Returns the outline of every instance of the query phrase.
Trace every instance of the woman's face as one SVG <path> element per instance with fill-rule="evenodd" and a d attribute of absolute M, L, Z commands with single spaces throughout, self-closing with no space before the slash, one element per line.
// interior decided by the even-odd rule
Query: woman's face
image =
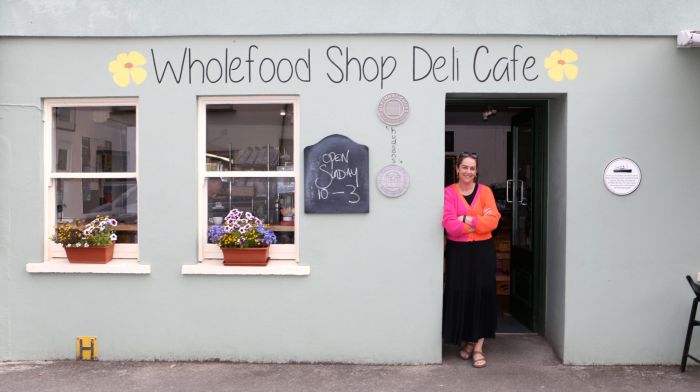
<path fill-rule="evenodd" d="M 457 168 L 457 175 L 460 182 L 465 183 L 471 183 L 475 182 L 476 177 L 477 173 L 477 163 L 475 159 L 470 157 L 465 157 L 459 164 Z"/>

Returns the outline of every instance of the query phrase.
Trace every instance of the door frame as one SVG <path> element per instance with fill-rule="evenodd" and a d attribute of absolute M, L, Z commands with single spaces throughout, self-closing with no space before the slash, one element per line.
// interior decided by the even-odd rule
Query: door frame
<path fill-rule="evenodd" d="M 546 246 L 548 154 L 549 118 L 550 100 L 546 98 L 529 98 L 525 97 L 513 98 L 498 98 L 491 96 L 481 96 L 470 94 L 447 93 L 445 100 L 445 105 L 460 104 L 487 106 L 515 106 L 533 109 L 534 114 L 533 179 L 533 193 L 538 195 L 533 204 L 533 261 L 534 265 L 533 290 L 533 322 L 534 332 L 544 336 L 545 330 L 546 290 L 546 267 L 547 263 Z"/>

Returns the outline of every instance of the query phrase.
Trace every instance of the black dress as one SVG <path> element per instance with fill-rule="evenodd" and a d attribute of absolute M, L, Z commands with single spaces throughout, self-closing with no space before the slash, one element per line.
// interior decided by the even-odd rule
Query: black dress
<path fill-rule="evenodd" d="M 482 241 L 460 242 L 447 240 L 446 251 L 446 276 L 443 300 L 443 338 L 445 342 L 459 345 L 463 342 L 475 342 L 481 338 L 494 338 L 497 322 L 497 305 L 495 276 L 496 272 L 496 253 L 492 239 Z"/>

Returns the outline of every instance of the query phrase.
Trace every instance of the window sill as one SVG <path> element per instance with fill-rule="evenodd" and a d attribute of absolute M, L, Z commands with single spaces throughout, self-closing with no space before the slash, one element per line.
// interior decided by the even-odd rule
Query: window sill
<path fill-rule="evenodd" d="M 222 260 L 207 260 L 193 265 L 182 265 L 182 275 L 270 275 L 293 276 L 305 276 L 310 274 L 310 266 L 299 265 L 296 261 L 290 260 L 270 260 L 267 266 L 256 267 L 254 266 L 224 266 Z"/>
<path fill-rule="evenodd" d="M 104 264 L 89 264 L 69 263 L 66 258 L 55 258 L 43 263 L 26 263 L 26 271 L 30 273 L 77 273 L 100 274 L 150 274 L 151 270 L 151 266 L 142 264 L 136 259 L 114 259 L 108 263 Z"/>

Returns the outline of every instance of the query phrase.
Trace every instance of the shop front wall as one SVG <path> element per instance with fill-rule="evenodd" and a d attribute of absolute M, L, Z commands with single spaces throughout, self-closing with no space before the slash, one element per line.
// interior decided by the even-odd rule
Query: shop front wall
<path fill-rule="evenodd" d="M 700 91 L 700 52 L 676 49 L 673 38 L 629 38 L 486 36 L 416 36 L 356 36 L 117 38 L 7 38 L 0 41 L 0 102 L 14 105 L 0 107 L 0 256 L 6 261 L 0 269 L 5 293 L 0 296 L 0 359 L 72 359 L 76 335 L 98 336 L 101 359 L 228 360 L 273 362 L 310 361 L 373 363 L 438 363 L 442 361 L 441 329 L 443 236 L 440 221 L 442 205 L 445 105 L 446 93 L 558 100 L 550 127 L 550 196 L 566 195 L 549 209 L 548 223 L 566 230 L 548 248 L 548 316 L 547 335 L 565 363 L 676 363 L 689 299 L 683 276 L 697 270 L 693 245 L 700 212 L 691 206 L 700 186 L 693 180 L 697 157 Z M 198 98 L 211 96 L 298 96 L 300 125 L 296 165 L 303 165 L 303 149 L 332 134 L 342 134 L 369 148 L 369 213 L 315 214 L 303 212 L 304 188 L 298 188 L 298 264 L 311 267 L 308 276 L 183 276 L 181 267 L 198 263 Z M 49 274 L 27 273 L 26 264 L 43 262 L 45 193 L 42 106 L 43 99 L 129 97 L 138 100 L 138 261 L 152 269 L 147 275 Z M 606 164 L 619 156 L 636 160 L 644 177 L 638 190 L 625 198 L 606 191 L 602 177 Z M 411 106 L 407 121 L 395 127 L 396 143 L 392 152 L 392 132 L 376 115 L 380 99 L 389 92 L 402 94 Z M 410 187 L 403 196 L 388 199 L 375 188 L 375 178 L 382 166 L 397 162 L 410 174 Z M 139 52 L 145 57 L 146 80 L 117 85 L 108 66 L 120 53 Z M 566 49 L 576 53 L 561 64 L 552 52 Z"/>

